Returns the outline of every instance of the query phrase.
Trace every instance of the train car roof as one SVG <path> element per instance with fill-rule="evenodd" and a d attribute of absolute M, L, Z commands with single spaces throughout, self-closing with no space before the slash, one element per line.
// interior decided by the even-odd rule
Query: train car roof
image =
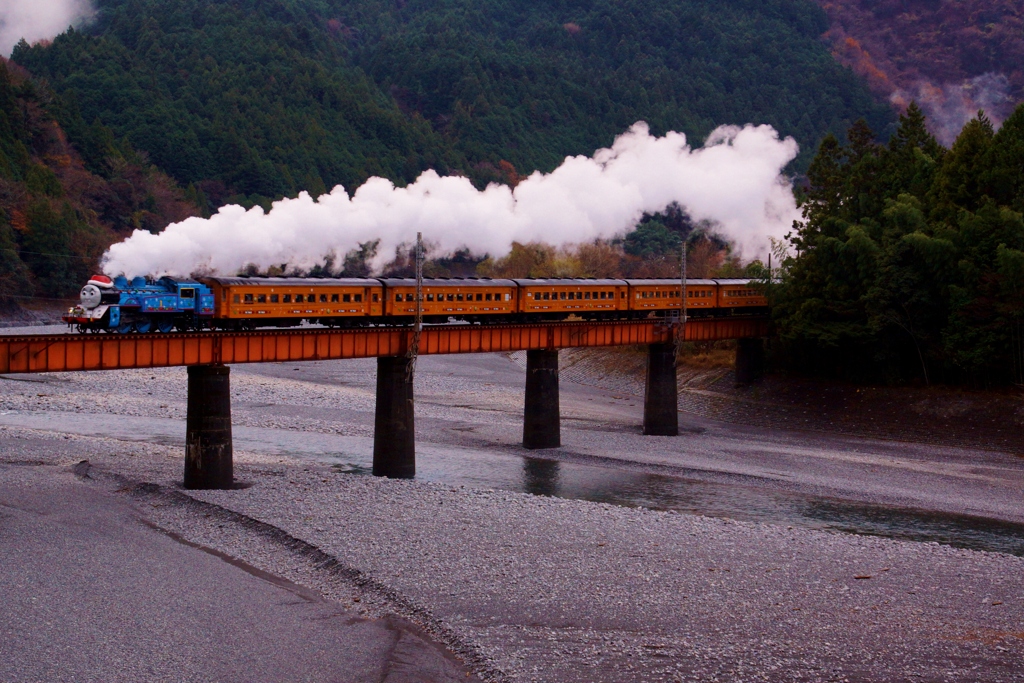
<path fill-rule="evenodd" d="M 508 279 L 466 278 L 423 278 L 423 285 L 427 287 L 432 286 L 463 287 L 515 287 L 515 281 Z M 416 278 L 379 278 L 387 287 L 405 286 L 416 286 Z"/>
<path fill-rule="evenodd" d="M 631 279 L 625 280 L 632 286 L 671 286 L 680 284 L 680 279 L 676 278 L 661 278 L 657 279 Z M 687 285 L 714 285 L 717 281 L 710 279 L 701 279 L 687 278 Z"/>
<path fill-rule="evenodd" d="M 755 283 L 760 284 L 760 280 L 749 278 L 734 278 L 732 279 L 717 279 L 714 281 L 721 285 L 739 285 Z"/>
<path fill-rule="evenodd" d="M 513 280 L 517 284 L 523 286 L 619 286 L 626 284 L 626 280 L 616 279 L 599 279 L 577 278 L 537 278 L 533 279 L 527 278 Z"/>
<path fill-rule="evenodd" d="M 189 278 L 177 278 L 169 276 L 163 276 L 155 282 L 167 281 L 177 285 L 201 285 L 202 282 Z M 129 284 L 133 281 L 129 280 Z"/>
<path fill-rule="evenodd" d="M 242 286 L 246 285 L 265 286 L 299 286 L 320 287 L 343 286 L 380 286 L 379 280 L 372 278 L 298 278 L 276 277 L 253 277 L 249 278 L 241 277 L 213 277 L 205 279 L 223 286 Z"/>

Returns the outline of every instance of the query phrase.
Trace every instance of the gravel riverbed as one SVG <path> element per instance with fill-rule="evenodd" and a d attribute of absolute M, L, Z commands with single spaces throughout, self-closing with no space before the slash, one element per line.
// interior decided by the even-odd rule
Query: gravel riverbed
<path fill-rule="evenodd" d="M 0 382 L 0 461 L 62 472 L 88 459 L 83 485 L 118 491 L 158 527 L 321 593 L 350 609 L 375 618 L 394 613 L 418 624 L 488 681 L 1024 681 L 1024 558 L 945 546 L 584 501 L 436 481 L 393 481 L 358 475 L 328 460 L 249 446 L 236 450 L 236 477 L 246 488 L 210 492 L 181 491 L 182 451 L 177 437 L 147 437 L 146 428 L 170 423 L 184 435 L 185 370 L 175 369 L 9 378 Z M 642 404 L 634 394 L 563 383 L 563 448 L 544 455 L 553 462 L 604 466 L 612 479 L 630 468 L 666 472 L 769 490 L 797 490 L 875 503 L 912 504 L 927 510 L 979 513 L 1007 521 L 1024 521 L 1024 466 L 1013 455 L 727 426 L 683 415 L 684 434 L 677 439 L 644 439 L 637 431 Z M 236 367 L 232 371 L 233 419 L 237 427 L 337 438 L 349 451 L 369 448 L 373 417 L 373 363 L 348 362 Z M 421 359 L 416 374 L 418 445 L 461 456 L 522 460 L 521 438 L 522 370 L 504 357 Z"/>

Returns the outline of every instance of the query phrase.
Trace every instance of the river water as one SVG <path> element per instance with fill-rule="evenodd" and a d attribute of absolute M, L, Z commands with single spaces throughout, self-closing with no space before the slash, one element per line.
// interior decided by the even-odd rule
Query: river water
<path fill-rule="evenodd" d="M 426 443 L 417 444 L 417 479 L 467 487 L 496 489 L 710 516 L 945 544 L 965 548 L 1024 556 L 1024 525 L 977 517 L 861 503 L 737 483 L 716 483 L 619 467 L 590 465 L 521 455 L 515 453 Z M 233 429 L 235 448 L 270 455 L 311 459 L 330 464 L 336 472 L 369 476 L 372 465 L 372 438 L 235 425 Z M 0 424 L 74 434 L 184 446 L 184 424 L 180 420 L 132 416 L 20 411 L 0 412 Z"/>

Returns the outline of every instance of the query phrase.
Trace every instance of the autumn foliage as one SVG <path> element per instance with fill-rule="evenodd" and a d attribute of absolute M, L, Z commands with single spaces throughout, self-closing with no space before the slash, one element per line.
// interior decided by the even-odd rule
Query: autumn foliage
<path fill-rule="evenodd" d="M 125 141 L 117 141 L 109 130 L 98 124 L 86 125 L 80 118 L 68 117 L 75 125 L 72 137 L 57 122 L 53 113 L 65 105 L 32 79 L 22 69 L 0 58 L 0 305 L 7 307 L 36 299 L 72 296 L 97 267 L 99 257 L 108 246 L 136 229 L 160 231 L 170 222 L 180 220 L 199 212 L 180 187 L 152 166 Z"/>

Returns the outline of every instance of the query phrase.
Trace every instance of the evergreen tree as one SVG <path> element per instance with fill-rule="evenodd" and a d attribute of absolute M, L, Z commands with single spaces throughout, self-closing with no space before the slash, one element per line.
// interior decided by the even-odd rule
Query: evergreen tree
<path fill-rule="evenodd" d="M 1024 377 L 1022 326 L 1024 322 L 1024 220 L 1017 208 L 1020 169 L 1024 168 L 1024 145 L 1018 144 L 1024 104 L 1015 112 L 1010 129 L 996 133 L 983 113 L 967 124 L 949 151 L 943 150 L 927 132 L 922 112 L 912 104 L 893 138 L 885 148 L 876 144 L 863 123 L 851 128 L 845 148 L 829 136 L 822 143 L 808 173 L 810 185 L 802 201 L 803 216 L 790 240 L 797 252 L 786 262 L 784 283 L 772 289 L 775 319 L 790 356 L 807 369 L 854 378 L 893 381 L 939 381 L 999 384 Z"/>

